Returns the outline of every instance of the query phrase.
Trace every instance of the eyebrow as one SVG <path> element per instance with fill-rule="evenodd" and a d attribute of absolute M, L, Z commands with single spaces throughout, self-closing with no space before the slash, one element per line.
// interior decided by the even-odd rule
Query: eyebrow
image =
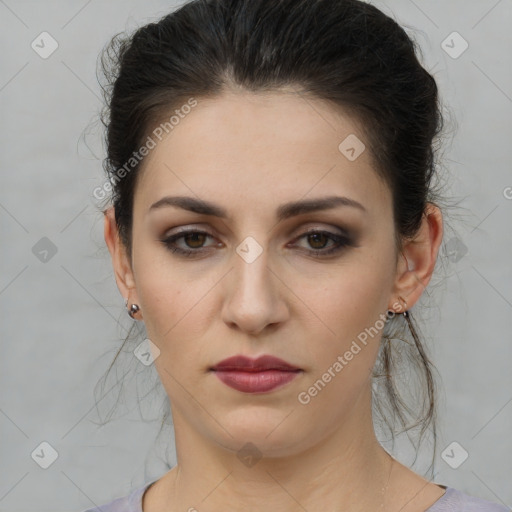
<path fill-rule="evenodd" d="M 329 196 L 327 197 L 307 200 L 295 201 L 286 203 L 278 207 L 276 213 L 276 217 L 278 221 L 282 221 L 291 217 L 313 212 L 331 209 L 342 206 L 346 206 L 356 208 L 367 213 L 366 209 L 362 204 L 355 200 L 344 196 Z M 148 213 L 163 207 L 177 207 L 189 211 L 200 214 L 213 216 L 221 218 L 228 218 L 228 214 L 225 209 L 213 203 L 207 201 L 185 196 L 165 196 L 150 206 Z"/>

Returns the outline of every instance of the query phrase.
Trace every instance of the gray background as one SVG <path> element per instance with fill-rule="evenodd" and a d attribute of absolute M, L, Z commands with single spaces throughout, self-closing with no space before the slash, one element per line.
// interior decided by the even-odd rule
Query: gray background
<path fill-rule="evenodd" d="M 0 293 L 1 334 L 0 383 L 0 511 L 76 511 L 107 502 L 164 473 L 165 441 L 171 440 L 170 461 L 174 458 L 171 432 L 166 430 L 155 445 L 164 393 L 159 389 L 144 396 L 156 381 L 153 367 L 145 367 L 128 351 L 120 369 L 131 371 L 115 419 L 99 428 L 93 388 L 110 363 L 130 324 L 113 277 L 110 260 L 103 242 L 103 222 L 91 190 L 103 183 L 101 128 L 96 120 L 102 102 L 95 74 L 97 54 L 115 32 L 131 30 L 170 11 L 177 4 L 155 0 L 53 1 L 0 0 L 0 38 L 2 43 L 0 81 L 1 124 L 0 128 L 2 185 L 0 191 L 1 258 Z M 444 103 L 451 109 L 459 127 L 448 125 L 452 138 L 446 143 L 443 163 L 447 195 L 461 201 L 458 209 L 447 211 L 448 228 L 440 257 L 440 271 L 431 283 L 423 331 L 442 380 L 439 447 L 433 480 L 512 507 L 512 379 L 510 369 L 512 350 L 512 231 L 511 115 L 512 105 L 511 36 L 512 4 L 511 0 L 435 1 L 431 0 L 372 2 L 414 31 L 424 54 L 424 66 L 437 77 Z M 50 33 L 60 46 L 51 56 L 43 60 L 30 46 L 42 31 Z M 455 30 L 470 44 L 459 58 L 451 58 L 441 44 Z M 58 458 L 45 470 L 30 456 L 46 440 L 58 453 Z M 448 453 L 459 462 L 463 448 L 470 455 L 457 469 L 450 466 L 440 454 L 454 441 L 460 444 Z M 403 463 L 411 463 L 410 451 L 404 443 L 393 452 Z M 104 398 L 99 405 L 116 399 L 119 386 Z M 420 459 L 428 462 L 430 446 L 425 446 Z M 50 246 L 47 237 L 58 252 L 41 253 Z M 448 44 L 459 50 L 459 41 Z"/>

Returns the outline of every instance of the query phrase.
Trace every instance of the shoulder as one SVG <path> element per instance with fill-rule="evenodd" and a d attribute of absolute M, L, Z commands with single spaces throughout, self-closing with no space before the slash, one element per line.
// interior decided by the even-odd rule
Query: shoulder
<path fill-rule="evenodd" d="M 142 512 L 142 497 L 145 490 L 154 482 L 150 482 L 134 490 L 129 494 L 125 496 L 117 498 L 106 504 L 85 510 L 84 512 Z"/>
<path fill-rule="evenodd" d="M 447 486 L 446 487 L 446 493 L 424 512 L 511 512 L 510 508 L 504 505 L 473 496 L 457 489 Z"/>

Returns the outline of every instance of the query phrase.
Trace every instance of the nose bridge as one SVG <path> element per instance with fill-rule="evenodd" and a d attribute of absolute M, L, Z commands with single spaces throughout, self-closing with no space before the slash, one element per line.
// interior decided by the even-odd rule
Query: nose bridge
<path fill-rule="evenodd" d="M 268 248 L 263 246 L 253 237 L 249 236 L 240 243 L 236 249 L 234 276 L 235 282 L 235 289 L 239 299 L 243 301 L 247 300 L 262 301 L 271 299 L 272 291 L 271 273 L 268 266 L 269 260 L 269 253 Z"/>
<path fill-rule="evenodd" d="M 254 237 L 248 236 L 236 248 L 236 253 L 234 257 L 234 268 L 231 274 L 230 292 L 226 300 L 224 311 L 224 320 L 232 324 L 236 324 L 243 330 L 254 332 L 263 329 L 267 324 L 279 321 L 284 310 L 283 303 L 280 308 L 278 304 L 282 298 L 277 295 L 279 292 L 276 287 L 275 277 L 269 266 L 269 252 L 267 247 L 262 245 Z"/>

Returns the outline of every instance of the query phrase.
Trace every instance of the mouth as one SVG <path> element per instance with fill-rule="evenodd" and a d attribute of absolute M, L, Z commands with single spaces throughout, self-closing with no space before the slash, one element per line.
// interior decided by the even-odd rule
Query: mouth
<path fill-rule="evenodd" d="M 282 387 L 297 377 L 303 370 L 281 359 L 272 356 L 266 355 L 253 359 L 241 355 L 229 358 L 222 361 L 209 369 L 226 385 L 241 392 L 248 393 L 266 393 Z"/>

